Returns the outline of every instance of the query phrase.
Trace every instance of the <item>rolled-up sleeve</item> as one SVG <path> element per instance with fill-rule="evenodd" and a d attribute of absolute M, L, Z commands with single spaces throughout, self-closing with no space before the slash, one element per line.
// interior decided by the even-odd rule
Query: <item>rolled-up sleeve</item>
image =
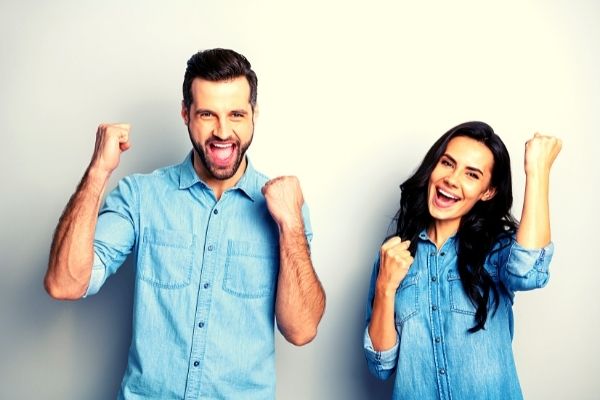
<path fill-rule="evenodd" d="M 109 276 L 115 273 L 132 250 L 135 242 L 135 227 L 137 219 L 136 214 L 137 192 L 134 180 L 131 176 L 120 181 L 117 187 L 107 197 L 104 205 L 100 210 L 95 232 L 94 243 L 94 258 L 91 277 L 84 297 L 96 294 Z"/>
<path fill-rule="evenodd" d="M 375 289 L 375 284 L 378 273 L 379 265 L 379 255 L 374 264 L 371 276 L 369 291 L 366 307 L 366 324 L 363 340 L 363 347 L 369 371 L 376 377 L 382 380 L 387 379 L 395 371 L 398 359 L 399 339 L 397 334 L 395 345 L 390 349 L 382 351 L 376 351 L 373 347 L 371 339 L 368 330 L 368 326 L 370 322 Z"/>
<path fill-rule="evenodd" d="M 367 327 L 365 330 L 363 345 L 368 366 L 369 371 L 376 377 L 382 380 L 387 379 L 394 371 L 397 365 L 399 342 L 397 337 L 396 342 L 392 348 L 384 351 L 378 351 L 374 350 Z"/>
<path fill-rule="evenodd" d="M 508 250 L 500 269 L 500 276 L 502 281 L 507 288 L 512 291 L 525 291 L 544 287 L 547 283 L 549 278 L 549 266 L 554 250 L 554 246 L 551 242 L 545 247 L 537 249 L 531 249 L 523 247 L 515 240 Z"/>

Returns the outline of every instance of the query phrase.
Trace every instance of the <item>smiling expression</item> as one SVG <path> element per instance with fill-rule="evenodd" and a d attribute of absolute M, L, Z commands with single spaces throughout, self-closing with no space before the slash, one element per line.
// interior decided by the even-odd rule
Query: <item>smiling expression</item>
<path fill-rule="evenodd" d="M 457 232 L 461 218 L 469 212 L 478 201 L 486 201 L 492 198 L 495 191 L 490 185 L 494 160 L 492 152 L 485 144 L 465 136 L 457 136 L 450 140 L 444 153 L 440 158 L 430 176 L 428 187 L 428 204 L 429 212 L 437 227 L 444 225 L 446 230 Z"/>
<path fill-rule="evenodd" d="M 254 111 L 249 101 L 250 97 L 250 88 L 247 80 L 244 76 L 224 81 L 210 81 L 199 78 L 193 80 L 191 90 L 193 100 L 189 110 L 182 104 L 182 116 L 187 126 L 190 138 L 194 148 L 194 166 L 198 175 L 210 185 L 216 181 L 232 186 L 243 174 L 246 164 L 244 154 L 252 142 L 254 127 Z"/>

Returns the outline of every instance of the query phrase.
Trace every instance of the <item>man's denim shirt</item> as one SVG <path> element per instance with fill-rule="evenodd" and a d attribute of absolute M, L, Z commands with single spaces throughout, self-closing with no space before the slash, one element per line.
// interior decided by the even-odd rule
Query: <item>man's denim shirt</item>
<path fill-rule="evenodd" d="M 197 177 L 190 154 L 182 164 L 161 169 L 147 175 L 139 174 L 124 178 L 110 194 L 100 212 L 94 241 L 95 259 L 87 296 L 96 293 L 108 277 L 118 269 L 129 253 L 133 252 L 136 268 L 132 340 L 128 356 L 128 362 L 118 398 L 130 399 L 271 399 L 275 397 L 274 336 L 274 306 L 279 264 L 279 230 L 269 213 L 261 188 L 268 179 L 255 171 L 249 161 L 244 175 L 235 187 L 225 191 L 218 202 L 211 190 Z M 303 211 L 307 239 L 312 237 L 306 206 Z"/>
<path fill-rule="evenodd" d="M 484 329 L 472 334 L 466 331 L 474 325 L 475 308 L 464 291 L 457 269 L 456 237 L 452 237 L 438 250 L 423 231 L 420 235 L 413 264 L 397 291 L 395 299 L 395 323 L 398 334 L 396 345 L 391 349 L 379 352 L 374 350 L 366 328 L 364 336 L 364 348 L 369 369 L 379 379 L 387 379 L 395 370 L 394 399 L 412 399 L 427 400 L 431 399 L 456 400 L 468 399 L 505 400 L 522 398 L 512 351 L 513 325 L 512 305 L 515 291 L 542 288 L 547 282 L 549 265 L 553 252 L 553 244 L 537 250 L 526 249 L 519 245 L 513 237 L 497 243 L 483 265 L 497 286 L 500 295 L 499 306 L 496 312 L 491 309 Z M 367 327 L 370 320 L 376 280 L 379 268 L 379 257 L 373 269 L 366 314 Z"/>

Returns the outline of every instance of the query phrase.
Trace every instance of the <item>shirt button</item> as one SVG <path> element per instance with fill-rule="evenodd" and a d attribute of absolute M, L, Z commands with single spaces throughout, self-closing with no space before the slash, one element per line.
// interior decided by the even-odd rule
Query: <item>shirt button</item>
<path fill-rule="evenodd" d="M 196 361 L 192 364 L 196 367 L 199 366 L 200 363 L 197 361 Z"/>
<path fill-rule="evenodd" d="M 198 325 L 198 327 L 203 328 L 204 326 L 204 322 L 200 322 Z"/>
<path fill-rule="evenodd" d="M 213 213 L 216 215 L 218 214 L 218 209 L 214 209 Z"/>
<path fill-rule="evenodd" d="M 432 257 L 436 256 L 435 255 L 435 252 L 431 252 L 430 255 Z"/>
<path fill-rule="evenodd" d="M 437 277 L 436 276 L 432 276 L 431 280 L 434 282 L 437 281 Z"/>
<path fill-rule="evenodd" d="M 443 375 L 446 373 L 445 368 L 444 370 L 443 368 L 439 370 L 439 372 L 442 376 Z"/>
<path fill-rule="evenodd" d="M 210 284 L 208 283 L 206 283 L 203 285 L 204 289 L 205 289 L 209 288 Z"/>
<path fill-rule="evenodd" d="M 208 247 L 208 251 L 212 251 L 213 249 L 213 245 L 209 245 Z"/>
<path fill-rule="evenodd" d="M 435 305 L 433 305 L 432 308 L 433 311 L 437 311 L 438 309 L 439 308 Z"/>
<path fill-rule="evenodd" d="M 445 256 L 445 252 L 442 252 L 441 251 L 440 256 L 444 257 L 442 256 Z"/>
<path fill-rule="evenodd" d="M 435 340 L 436 343 L 440 343 L 441 342 L 441 338 L 440 337 L 436 337 Z"/>

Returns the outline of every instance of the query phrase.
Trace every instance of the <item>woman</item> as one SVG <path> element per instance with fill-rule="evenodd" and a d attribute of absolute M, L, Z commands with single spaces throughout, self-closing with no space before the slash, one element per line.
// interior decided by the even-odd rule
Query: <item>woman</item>
<path fill-rule="evenodd" d="M 510 160 L 506 147 L 490 126 L 481 122 L 468 122 L 452 128 L 435 142 L 414 174 L 401 185 L 401 199 L 396 234 L 382 245 L 372 275 L 368 301 L 364 347 L 370 371 L 382 380 L 396 371 L 393 399 L 521 399 L 522 395 L 512 353 L 513 322 L 512 305 L 515 291 L 541 288 L 546 284 L 553 247 L 551 242 L 548 203 L 548 187 L 551 165 L 561 149 L 560 139 L 536 134 L 527 142 L 525 152 L 526 185 L 521 220 L 518 225 L 511 215 L 512 198 Z"/>

